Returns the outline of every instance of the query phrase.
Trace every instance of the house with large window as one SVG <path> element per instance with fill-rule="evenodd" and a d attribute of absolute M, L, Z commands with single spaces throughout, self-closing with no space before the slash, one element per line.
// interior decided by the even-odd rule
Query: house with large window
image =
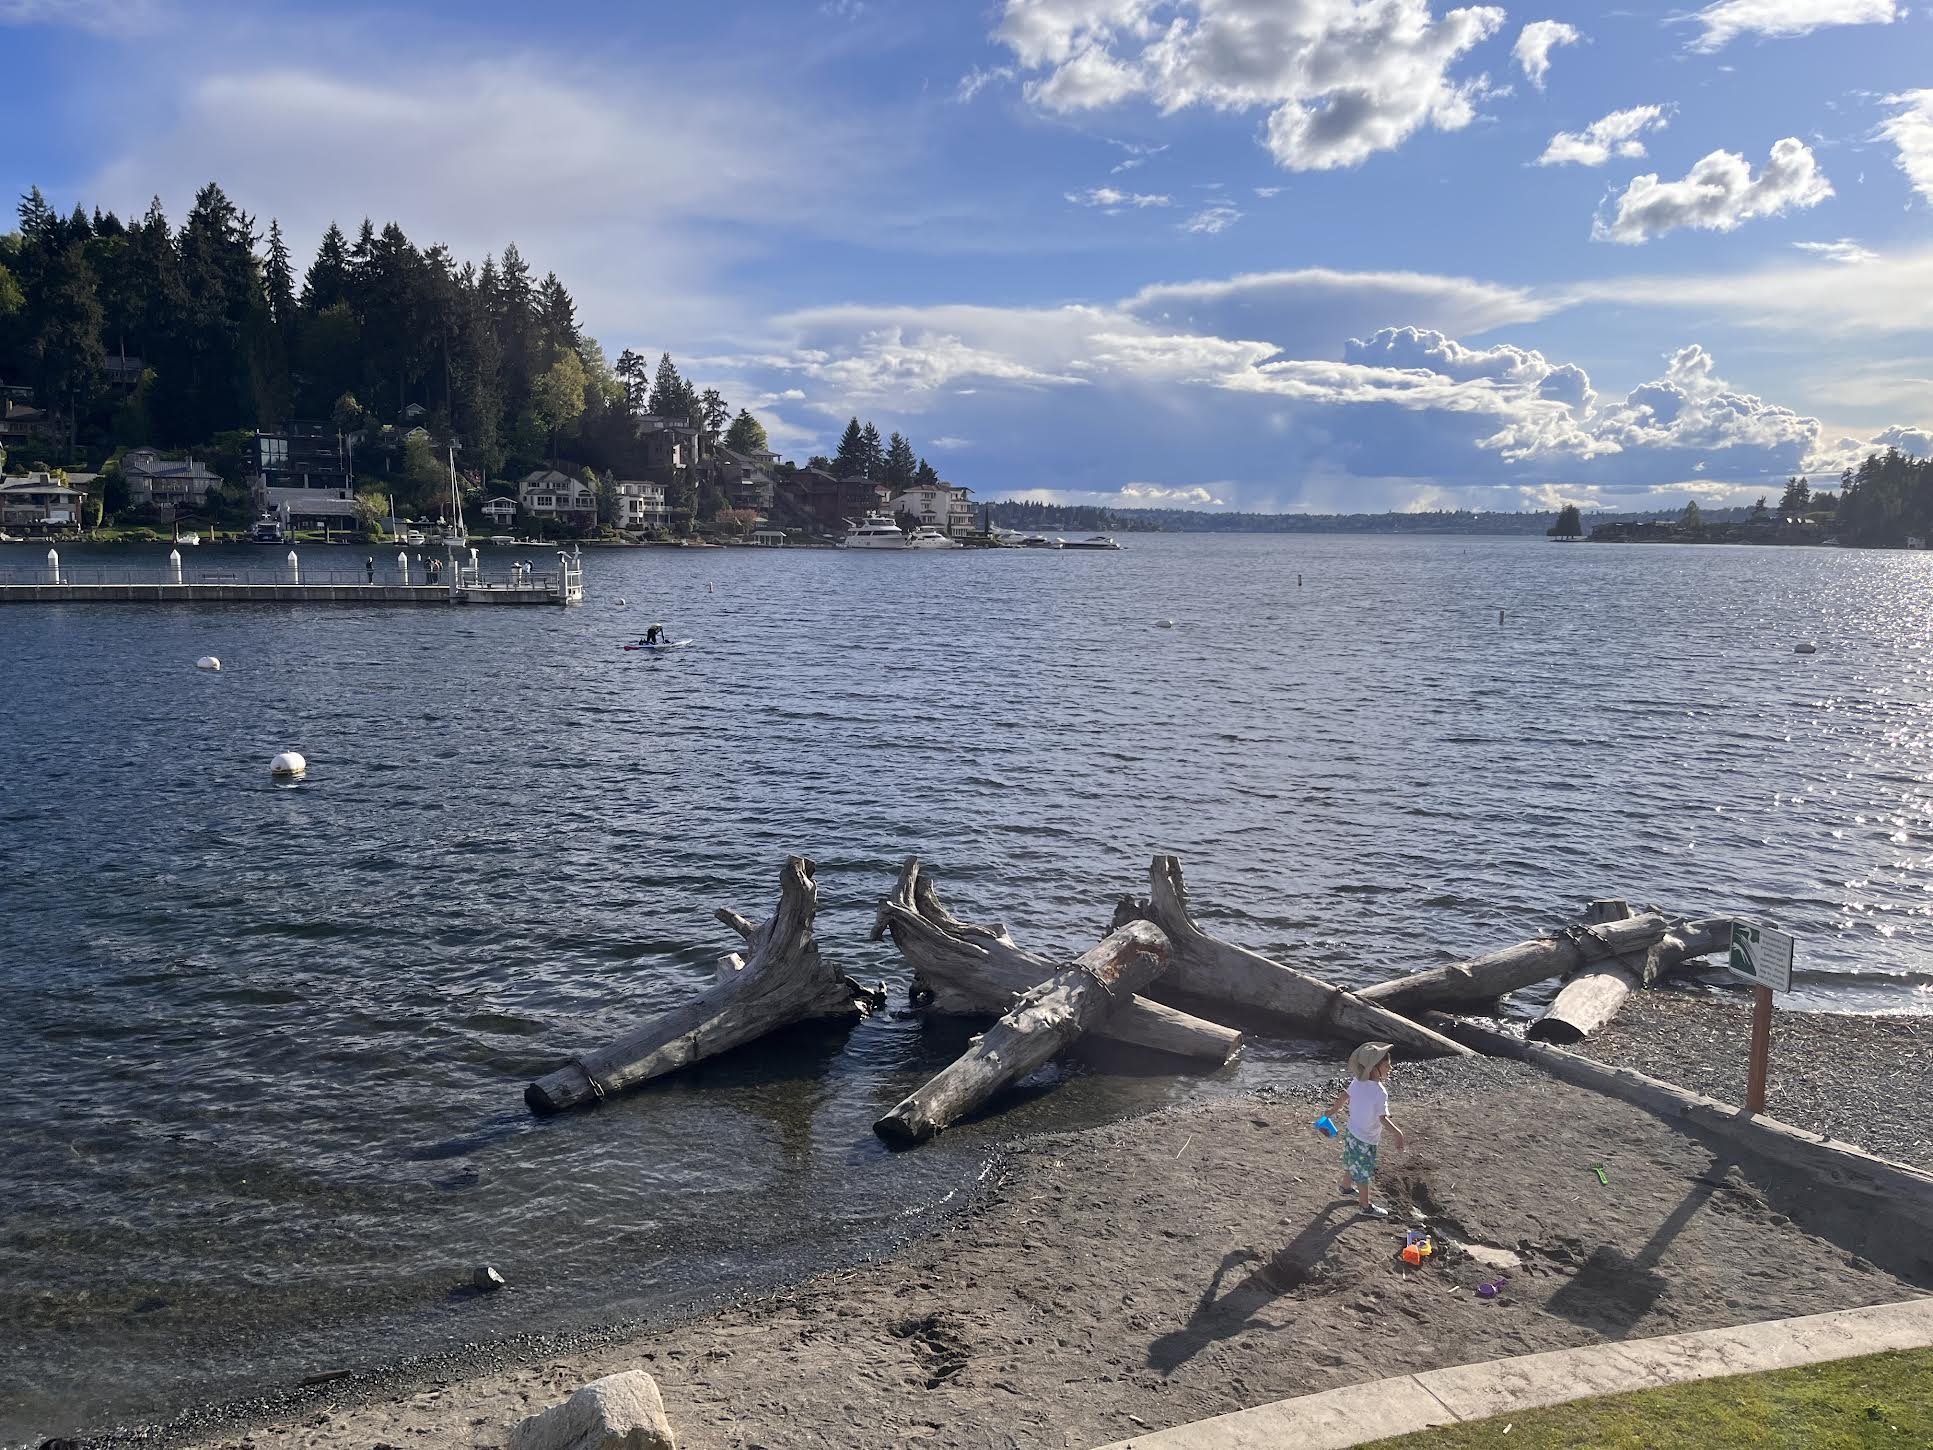
<path fill-rule="evenodd" d="M 589 528 L 597 522 L 597 499 L 594 484 L 553 469 L 541 469 L 526 475 L 518 484 L 518 507 L 533 518 L 559 521 L 577 527 Z"/>
<path fill-rule="evenodd" d="M 358 525 L 350 466 L 348 441 L 327 422 L 289 422 L 274 431 L 257 431 L 247 477 L 256 508 L 278 517 L 289 528 L 318 528 L 325 531 L 354 529 Z"/>
<path fill-rule="evenodd" d="M 494 527 L 500 530 L 508 530 L 513 523 L 518 511 L 517 501 L 504 496 L 493 496 L 481 506 L 481 511 L 486 520 Z"/>
<path fill-rule="evenodd" d="M 954 536 L 970 532 L 975 528 L 975 522 L 967 488 L 942 483 L 934 486 L 907 489 L 891 500 L 887 510 L 894 515 L 909 514 L 920 524 Z"/>
<path fill-rule="evenodd" d="M 647 480 L 617 480 L 614 485 L 614 516 L 612 522 L 618 528 L 631 531 L 668 527 L 669 521 L 667 489 L 664 484 Z"/>

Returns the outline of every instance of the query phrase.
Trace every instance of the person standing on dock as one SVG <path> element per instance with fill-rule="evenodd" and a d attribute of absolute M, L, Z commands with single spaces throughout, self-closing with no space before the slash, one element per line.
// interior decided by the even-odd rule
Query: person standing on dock
<path fill-rule="evenodd" d="M 365 564 L 367 584 L 373 585 L 374 581 L 374 563 L 373 556 L 366 556 Z"/>

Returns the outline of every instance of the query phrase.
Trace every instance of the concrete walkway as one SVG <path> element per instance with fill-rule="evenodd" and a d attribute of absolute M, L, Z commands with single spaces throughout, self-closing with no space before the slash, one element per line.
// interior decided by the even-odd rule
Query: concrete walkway
<path fill-rule="evenodd" d="M 1782 1369 L 1889 1351 L 1933 1346 L 1933 1297 L 1893 1304 L 1656 1338 L 1624 1341 L 1441 1369 L 1353 1385 L 1264 1405 L 1115 1443 L 1106 1450 L 1338 1450 L 1386 1437 L 1586 1398 L 1646 1389 L 1693 1380 Z"/>

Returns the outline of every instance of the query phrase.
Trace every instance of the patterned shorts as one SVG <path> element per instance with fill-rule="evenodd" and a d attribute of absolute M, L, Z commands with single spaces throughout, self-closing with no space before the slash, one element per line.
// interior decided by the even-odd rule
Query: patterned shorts
<path fill-rule="evenodd" d="M 1340 1135 L 1342 1141 L 1344 1168 L 1351 1182 L 1359 1185 L 1367 1183 L 1373 1179 L 1377 1164 L 1378 1148 L 1376 1144 L 1363 1142 L 1345 1128 Z"/>

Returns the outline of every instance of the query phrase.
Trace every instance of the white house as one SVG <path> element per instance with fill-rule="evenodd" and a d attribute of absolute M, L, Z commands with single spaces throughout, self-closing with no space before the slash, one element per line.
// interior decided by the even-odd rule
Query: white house
<path fill-rule="evenodd" d="M 617 480 L 614 485 L 615 494 L 613 524 L 620 529 L 635 530 L 667 527 L 669 519 L 667 492 L 665 485 L 647 480 Z"/>
<path fill-rule="evenodd" d="M 951 536 L 963 534 L 974 530 L 973 509 L 967 497 L 969 489 L 942 483 L 933 487 L 911 488 L 891 500 L 887 511 L 893 515 L 910 514 L 920 525 L 934 528 Z"/>
<path fill-rule="evenodd" d="M 596 490 L 592 484 L 551 469 L 533 471 L 518 484 L 518 504 L 524 512 L 534 517 L 556 519 L 575 525 L 588 527 L 596 522 Z"/>
<path fill-rule="evenodd" d="M 501 528 L 508 528 L 514 521 L 518 507 L 516 501 L 504 496 L 497 496 L 490 499 L 482 505 L 481 512 L 491 524 Z"/>

